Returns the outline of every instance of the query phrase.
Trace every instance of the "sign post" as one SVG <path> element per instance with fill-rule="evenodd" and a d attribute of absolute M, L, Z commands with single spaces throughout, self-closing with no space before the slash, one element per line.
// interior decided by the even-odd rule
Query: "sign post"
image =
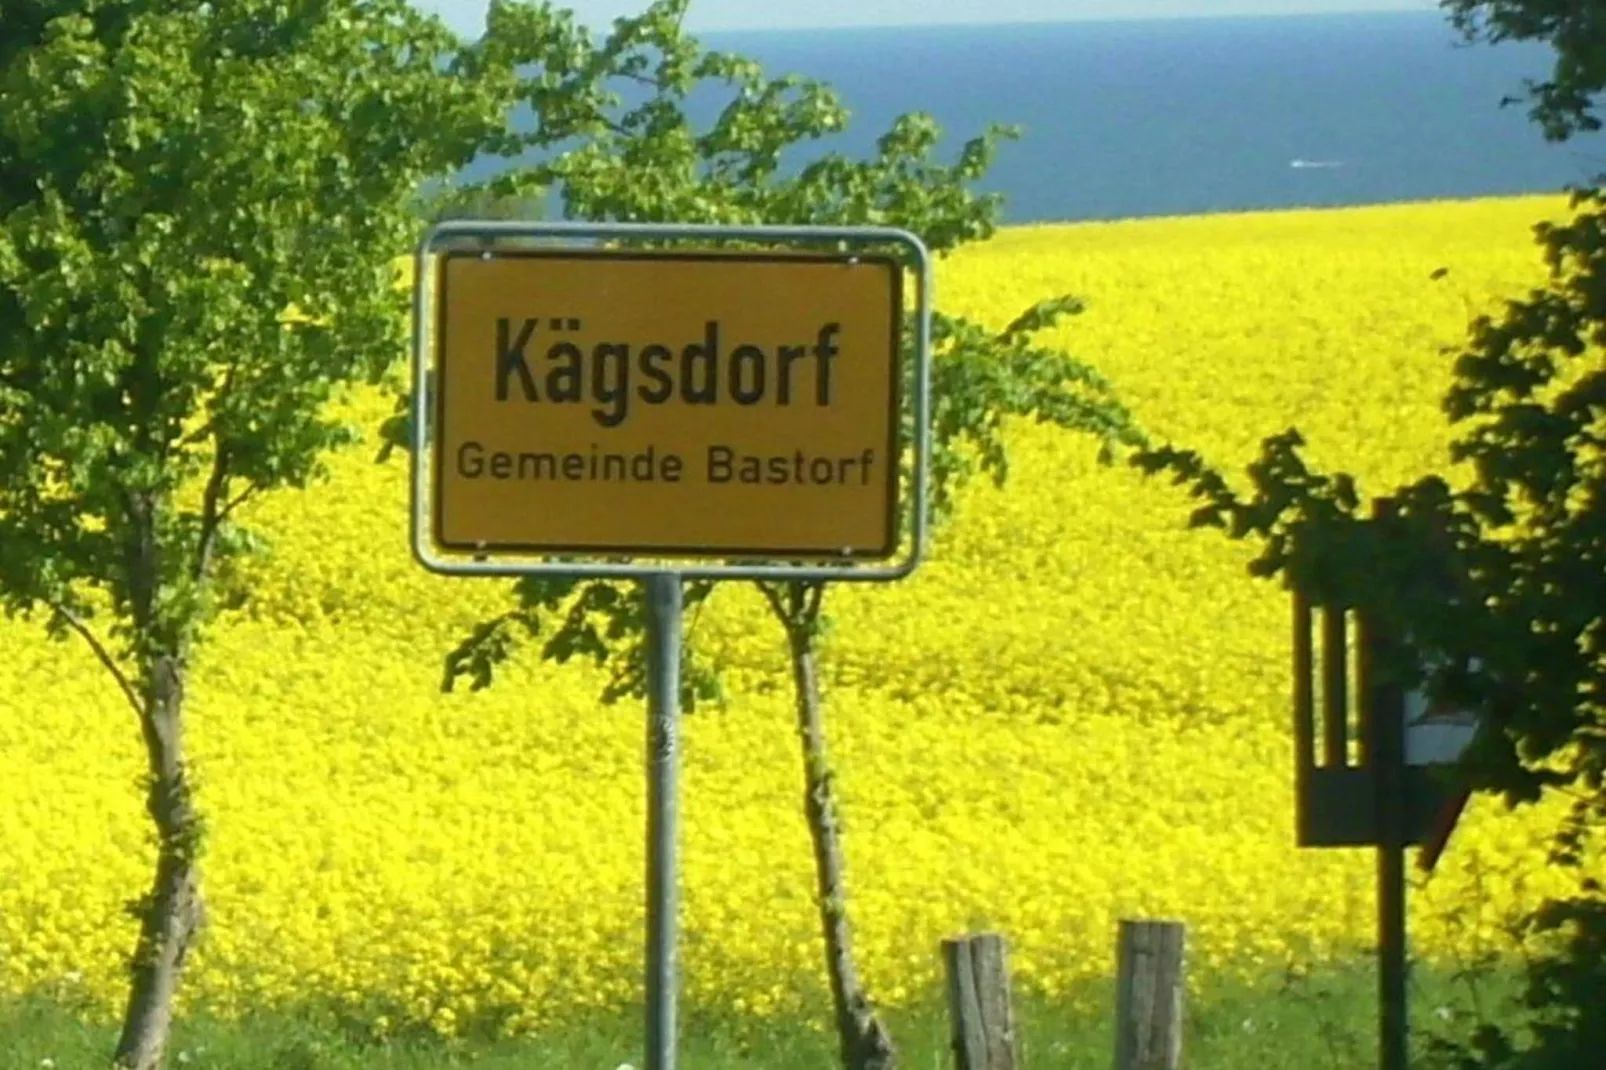
<path fill-rule="evenodd" d="M 648 821 L 646 977 L 646 1064 L 649 1070 L 675 1070 L 677 948 L 676 941 L 678 850 L 678 733 L 682 608 L 681 578 L 672 572 L 653 573 L 646 581 L 649 691 L 648 736 Z"/>
<path fill-rule="evenodd" d="M 1463 712 L 1433 708 L 1423 691 L 1407 692 L 1396 677 L 1406 654 L 1433 661 L 1426 652 L 1409 649 L 1410 637 L 1395 635 L 1381 618 L 1358 604 L 1327 604 L 1317 611 L 1304 590 L 1293 590 L 1294 708 L 1296 835 L 1299 846 L 1322 848 L 1372 846 L 1376 851 L 1379 990 L 1379 1070 L 1406 1070 L 1409 1061 L 1406 849 L 1424 847 L 1423 868 L 1432 869 L 1468 796 L 1447 786 L 1436 768 L 1456 763 L 1477 731 L 1477 719 Z M 1396 515 L 1395 502 L 1379 500 L 1371 522 L 1388 522 Z M 1357 675 L 1358 701 L 1350 702 L 1348 683 L 1352 661 Z M 1320 645 L 1313 639 L 1313 625 L 1320 616 Z M 1352 657 L 1350 631 L 1358 632 Z M 1446 585 L 1445 600 L 1455 597 Z"/>
<path fill-rule="evenodd" d="M 1409 1048 L 1408 1021 L 1408 977 L 1406 852 L 1409 838 L 1406 808 L 1406 732 L 1403 688 L 1378 669 L 1400 653 L 1394 636 L 1373 621 L 1373 627 L 1363 632 L 1361 647 L 1361 680 L 1366 711 L 1362 719 L 1364 757 L 1373 770 L 1376 847 L 1379 978 L 1379 1065 L 1382 1070 L 1408 1070 Z"/>
<path fill-rule="evenodd" d="M 646 1070 L 675 1070 L 678 873 L 677 842 L 682 584 L 685 579 L 894 581 L 912 573 L 926 551 L 930 447 L 930 260 L 922 241 L 908 231 L 885 227 L 776 227 L 451 221 L 430 228 L 416 253 L 411 428 L 411 544 L 418 563 L 436 573 L 461 576 L 552 576 L 642 582 L 645 593 L 647 672 Z"/>

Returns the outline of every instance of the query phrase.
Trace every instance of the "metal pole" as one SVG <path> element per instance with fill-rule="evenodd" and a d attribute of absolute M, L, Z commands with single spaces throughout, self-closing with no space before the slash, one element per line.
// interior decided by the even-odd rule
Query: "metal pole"
<path fill-rule="evenodd" d="M 647 922 L 645 995 L 646 1009 L 646 1070 L 674 1070 L 676 1049 L 676 940 L 678 903 L 677 814 L 677 727 L 679 707 L 682 607 L 681 577 L 674 572 L 648 575 L 645 582 L 647 613 L 648 735 Z"/>
<path fill-rule="evenodd" d="M 1376 615 L 1372 617 L 1368 668 L 1371 741 L 1368 757 L 1373 766 L 1376 789 L 1379 1001 L 1379 1070 L 1407 1070 L 1409 1055 L 1408 1019 L 1406 883 L 1405 877 L 1406 829 L 1405 693 L 1397 677 L 1397 663 L 1402 653 L 1400 637 Z M 1375 504 L 1374 519 L 1385 520 L 1397 515 L 1393 501 L 1384 500 Z"/>
<path fill-rule="evenodd" d="M 1406 882 L 1405 878 L 1404 717 L 1399 687 L 1385 687 L 1378 711 L 1378 723 L 1379 845 L 1377 850 L 1380 1029 L 1380 1070 L 1408 1070 L 1408 1027 Z"/>
<path fill-rule="evenodd" d="M 1408 1070 L 1407 971 L 1405 910 L 1404 851 L 1393 847 L 1379 848 L 1379 890 L 1382 901 L 1379 917 L 1382 947 L 1380 962 L 1380 1064 L 1382 1070 Z"/>

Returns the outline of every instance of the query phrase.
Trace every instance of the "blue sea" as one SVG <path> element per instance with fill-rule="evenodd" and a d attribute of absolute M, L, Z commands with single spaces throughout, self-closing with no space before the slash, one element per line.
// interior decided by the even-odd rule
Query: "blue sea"
<path fill-rule="evenodd" d="M 897 114 L 914 109 L 932 113 L 945 132 L 945 161 L 991 121 L 1020 125 L 1024 136 L 1004 145 L 983 188 L 1003 193 L 1005 222 L 1079 220 L 1405 201 L 1555 191 L 1606 170 L 1606 141 L 1596 135 L 1563 145 L 1547 144 L 1521 104 L 1501 106 L 1527 79 L 1547 74 L 1551 54 L 1540 45 L 1465 45 L 1439 12 L 701 34 L 704 45 L 756 58 L 770 76 L 791 73 L 823 79 L 839 91 L 854 117 L 847 132 L 821 145 L 863 154 Z M 701 95 L 693 111 L 702 123 L 712 118 L 720 99 Z"/>

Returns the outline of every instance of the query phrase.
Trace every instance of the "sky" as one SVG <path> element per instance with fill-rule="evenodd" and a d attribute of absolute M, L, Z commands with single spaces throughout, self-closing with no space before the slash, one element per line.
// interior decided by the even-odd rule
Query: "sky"
<path fill-rule="evenodd" d="M 692 0 L 686 28 L 698 33 L 728 30 L 1017 22 L 1045 22 L 1088 19 L 1297 14 L 1358 10 L 1436 11 L 1436 0 Z M 476 36 L 482 31 L 486 0 L 414 0 L 420 7 L 440 13 L 458 32 Z M 618 16 L 639 13 L 651 0 L 568 0 L 560 5 L 573 9 L 586 23 L 603 30 Z"/>

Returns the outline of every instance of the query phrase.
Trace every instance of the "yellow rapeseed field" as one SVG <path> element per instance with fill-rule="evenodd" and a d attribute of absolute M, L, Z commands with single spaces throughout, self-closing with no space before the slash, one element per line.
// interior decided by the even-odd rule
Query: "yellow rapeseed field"
<path fill-rule="evenodd" d="M 829 720 L 844 802 L 853 909 L 867 982 L 889 1004 L 920 998 L 936 975 L 941 937 L 984 924 L 1011 936 L 1020 985 L 1050 996 L 1110 968 L 1115 920 L 1129 915 L 1186 919 L 1196 987 L 1366 948 L 1373 930 L 1369 853 L 1299 851 L 1292 845 L 1287 607 L 1280 589 L 1245 577 L 1248 548 L 1184 528 L 1189 502 L 1170 486 L 1096 464 L 1089 441 L 1026 426 L 1013 432 L 1016 470 L 1005 490 L 974 486 L 929 565 L 901 586 L 837 591 L 827 655 Z M 263 502 L 252 517 L 271 535 L 273 555 L 248 569 L 256 594 L 205 647 L 193 686 L 192 741 L 210 834 L 206 875 L 211 927 L 187 981 L 186 999 L 224 1011 L 315 996 L 395 1022 L 422 1019 L 447 1032 L 485 1014 L 523 1030 L 639 997 L 644 799 L 642 712 L 633 704 L 598 709 L 596 672 L 520 661 L 484 694 L 439 694 L 440 659 L 473 622 L 505 605 L 506 584 L 430 577 L 406 550 L 406 463 L 374 464 L 371 445 L 337 459 L 332 483 Z M 1449 370 L 1437 347 L 1460 339 L 1470 310 L 1522 291 L 1542 275 L 1529 225 L 1566 209 L 1559 198 L 1011 229 L 939 266 L 941 306 L 997 325 L 1043 295 L 1074 292 L 1090 305 L 1057 339 L 1112 376 L 1147 428 L 1236 467 L 1290 423 L 1307 432 L 1315 460 L 1359 472 L 1372 492 L 1443 464 L 1448 434 L 1436 407 Z M 132 929 L 122 904 L 145 889 L 149 864 L 136 725 L 87 652 L 10 621 L 0 637 L 0 993 L 43 988 L 114 1009 Z M 690 1003 L 760 1015 L 815 1000 L 822 970 L 783 642 L 754 593 L 731 586 L 688 625 L 694 642 L 729 674 L 729 707 L 692 716 L 685 735 L 683 960 Z M 1504 914 L 1556 885 L 1540 854 L 1548 818 L 1478 802 L 1412 912 L 1418 951 L 1442 959 L 1497 940 Z M 390 403 L 374 398 L 362 414 L 374 426 Z"/>

